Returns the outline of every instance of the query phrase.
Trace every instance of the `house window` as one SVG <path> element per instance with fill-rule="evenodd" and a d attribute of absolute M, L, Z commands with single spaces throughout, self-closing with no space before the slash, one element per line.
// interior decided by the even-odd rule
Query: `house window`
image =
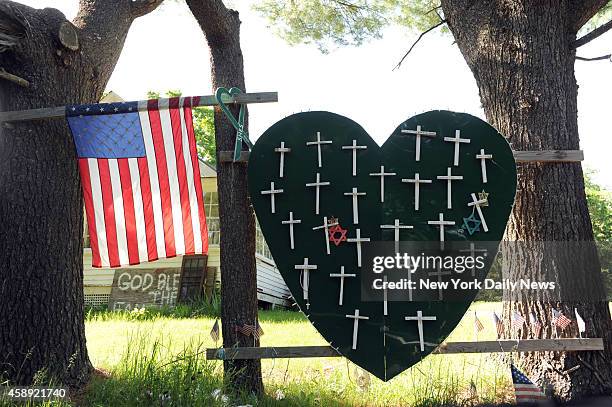
<path fill-rule="evenodd" d="M 256 222 L 256 253 L 273 262 L 273 259 L 270 250 L 265 240 L 259 224 L 260 223 Z"/>
<path fill-rule="evenodd" d="M 220 236 L 219 211 L 218 196 L 218 192 L 204 192 L 204 204 L 205 208 L 208 231 L 209 245 L 218 245 Z"/>

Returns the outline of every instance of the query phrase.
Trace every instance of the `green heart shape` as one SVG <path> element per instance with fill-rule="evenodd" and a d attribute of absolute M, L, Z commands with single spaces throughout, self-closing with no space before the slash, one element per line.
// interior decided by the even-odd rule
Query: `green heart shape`
<path fill-rule="evenodd" d="M 323 229 L 312 229 L 323 224 L 323 217 L 337 218 L 349 238 L 355 238 L 358 228 L 362 237 L 371 238 L 369 245 L 383 241 L 394 242 L 394 229 L 381 229 L 381 225 L 393 225 L 395 219 L 414 228 L 401 230 L 401 241 L 439 242 L 440 228 L 427 222 L 439 219 L 439 213 L 456 224 L 445 228 L 444 237 L 446 242 L 500 242 L 513 204 L 516 187 L 516 167 L 511 149 L 505 139 L 489 124 L 471 115 L 444 111 L 433 111 L 412 117 L 400 125 L 382 147 L 378 146 L 361 126 L 346 117 L 327 112 L 309 112 L 292 115 L 274 124 L 256 142 L 249 159 L 249 192 L 263 233 L 277 266 L 300 308 L 323 337 L 344 356 L 381 379 L 387 381 L 421 360 L 446 338 L 459 322 L 476 295 L 475 289 L 450 302 L 421 295 L 414 301 L 388 302 L 386 316 L 380 302 L 362 301 L 361 278 L 369 271 L 366 264 L 357 265 L 356 243 L 340 242 L 338 246 L 331 241 L 328 255 Z M 489 230 L 461 227 L 463 219 L 472 214 L 478 219 L 473 209 L 467 206 L 472 193 L 489 192 L 488 207 L 481 207 Z M 415 317 L 419 310 L 423 316 L 436 316 L 436 321 L 423 321 L 425 349 L 421 352 L 418 323 L 404 317 Z M 463 175 L 463 180 L 452 181 L 452 209 L 447 208 L 447 182 L 436 177 L 447 175 L 448 167 L 454 175 Z M 422 179 L 433 181 L 420 187 L 419 209 L 415 210 L 414 184 L 401 181 L 414 178 L 417 171 Z M 419 125 L 422 130 L 436 133 L 435 137 L 422 136 L 420 142 L 420 160 L 416 161 L 416 136 L 402 130 L 416 130 Z M 303 272 L 295 267 L 306 263 L 318 266 L 309 272 L 308 300 L 304 299 Z M 460 137 L 470 139 L 470 143 L 462 143 L 459 148 L 458 165 L 454 165 L 456 144 L 443 138 L 456 136 L 456 130 L 460 130 Z M 482 148 L 494 157 L 486 161 L 487 183 L 483 183 L 481 160 L 475 158 Z M 358 219 L 356 224 L 351 193 L 354 187 L 367 194 L 358 198 Z M 354 316 L 355 310 L 370 319 L 359 319 L 357 345 L 353 350 Z M 329 275 L 341 273 L 342 265 L 345 273 L 356 276 L 344 278 L 343 301 L 339 306 L 340 278 Z M 381 176 L 369 175 L 379 173 L 384 164 L 384 172 L 397 174 L 385 177 L 384 203 L 380 202 Z M 317 172 L 320 180 L 331 184 L 320 186 L 319 214 L 316 214 L 316 187 L 305 185 L 317 182 Z M 294 249 L 290 244 L 289 223 L 290 213 L 301 223 L 293 223 Z M 353 144 L 367 148 L 356 150 L 356 174 L 353 175 L 353 150 L 349 149 Z M 317 140 L 317 132 L 321 140 L 333 142 L 321 145 L 321 167 L 317 144 L 306 145 Z M 495 253 L 489 253 L 481 279 L 486 275 Z M 280 154 L 281 143 L 292 151 Z M 282 178 L 279 169 L 281 154 L 284 162 Z M 266 192 L 273 189 L 283 191 L 272 194 Z"/>

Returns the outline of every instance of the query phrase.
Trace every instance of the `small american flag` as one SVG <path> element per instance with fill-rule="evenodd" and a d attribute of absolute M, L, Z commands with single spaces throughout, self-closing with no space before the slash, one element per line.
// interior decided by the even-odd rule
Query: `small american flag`
<path fill-rule="evenodd" d="M 547 400 L 547 398 L 543 392 L 520 371 L 513 365 L 511 365 L 511 370 L 516 399 L 517 403 L 538 403 Z"/>
<path fill-rule="evenodd" d="M 522 328 L 526 321 L 524 317 L 517 311 L 513 311 L 512 317 L 511 320 L 511 325 L 514 330 L 518 330 Z"/>
<path fill-rule="evenodd" d="M 263 336 L 264 334 L 264 332 L 262 328 L 259 323 L 258 321 L 257 324 L 257 333 L 259 337 Z"/>
<path fill-rule="evenodd" d="M 562 330 L 564 329 L 572 323 L 571 319 L 567 318 L 562 312 L 557 310 L 553 308 L 552 311 L 552 324 L 557 326 L 561 328 Z"/>
<path fill-rule="evenodd" d="M 536 315 L 532 312 L 531 311 L 529 318 L 529 322 L 533 332 L 534 338 L 538 338 L 540 334 L 542 327 L 542 325 L 536 317 Z"/>
<path fill-rule="evenodd" d="M 219 331 L 220 333 L 219 325 L 219 321 L 215 319 L 215 323 L 212 328 L 210 332 L 210 335 L 212 339 L 216 342 L 218 341 L 219 337 Z"/>
<path fill-rule="evenodd" d="M 97 267 L 115 267 L 188 254 L 207 254 L 208 240 L 201 181 L 194 134 L 191 107 L 198 104 L 198 98 L 174 98 L 137 102 L 68 106 L 66 113 L 77 151 L 92 251 L 92 266 Z"/>
<path fill-rule="evenodd" d="M 474 314 L 474 322 L 475 330 L 478 332 L 480 332 L 484 330 L 484 326 L 483 325 L 477 316 L 476 311 Z"/>
<path fill-rule="evenodd" d="M 496 327 L 497 335 L 498 338 L 501 338 L 503 336 L 505 331 L 504 326 L 502 321 L 496 312 L 494 311 L 492 315 L 493 321 Z"/>

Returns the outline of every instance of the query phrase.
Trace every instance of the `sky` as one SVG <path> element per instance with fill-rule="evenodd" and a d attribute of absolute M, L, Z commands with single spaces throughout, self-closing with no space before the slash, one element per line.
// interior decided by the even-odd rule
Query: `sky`
<path fill-rule="evenodd" d="M 236 0 L 230 3 L 241 12 L 241 42 L 245 63 L 246 88 L 248 92 L 279 92 L 279 103 L 249 105 L 250 135 L 253 141 L 274 123 L 293 113 L 312 110 L 326 110 L 347 116 L 362 125 L 378 143 L 382 144 L 399 124 L 415 114 L 435 109 L 443 109 L 469 113 L 484 118 L 475 80 L 450 35 L 429 34 L 420 42 L 399 70 L 392 70 L 418 34 L 392 26 L 384 30 L 382 39 L 369 42 L 359 47 L 336 48 L 328 54 L 321 54 L 314 45 L 290 46 L 274 35 L 264 19 L 250 9 L 251 0 Z M 148 90 L 165 91 L 171 89 L 181 90 L 184 95 L 212 95 L 208 49 L 203 34 L 185 4 L 181 0 L 165 4 L 154 12 L 135 21 L 128 35 L 124 49 L 107 87 L 126 100 L 144 99 Z M 595 181 L 612 191 L 612 134 L 610 125 L 612 85 L 612 62 L 583 62 L 577 61 L 576 75 L 579 86 L 578 106 L 581 147 L 585 153 L 585 166 L 596 171 Z M 78 0 L 18 0 L 33 7 L 54 7 L 59 9 L 71 20 L 76 14 Z M 612 49 L 612 31 L 579 49 L 579 55 L 592 57 L 610 53 Z"/>

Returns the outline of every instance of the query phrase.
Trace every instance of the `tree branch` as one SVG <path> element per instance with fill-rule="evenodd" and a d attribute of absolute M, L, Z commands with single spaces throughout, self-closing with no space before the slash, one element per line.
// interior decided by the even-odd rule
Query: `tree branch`
<path fill-rule="evenodd" d="M 609 0 L 571 0 L 571 11 L 574 18 L 574 27 L 573 27 L 576 32 L 590 20 L 602 7 L 606 5 Z"/>
<path fill-rule="evenodd" d="M 591 58 L 576 56 L 576 60 L 587 61 L 591 61 L 610 60 L 612 63 L 612 54 L 609 54 L 601 56 Z"/>
<path fill-rule="evenodd" d="M 155 10 L 164 0 L 138 0 L 136 1 L 132 1 L 132 18 L 136 19 L 137 18 L 145 15 Z"/>
<path fill-rule="evenodd" d="M 602 35 L 608 31 L 612 29 L 612 19 L 604 24 L 598 27 L 576 40 L 574 44 L 575 48 L 581 47 L 582 46 L 597 38 Z"/>
<path fill-rule="evenodd" d="M 16 75 L 14 75 L 8 72 L 6 72 L 4 68 L 0 68 L 0 79 L 3 79 L 14 83 L 18 85 L 23 87 L 27 87 L 30 85 L 28 81 Z"/>
<path fill-rule="evenodd" d="M 394 70 L 398 69 L 406 58 L 417 44 L 426 34 L 439 27 L 446 23 L 446 20 L 441 20 L 439 23 L 431 27 L 425 31 L 421 33 L 414 43 L 411 46 L 398 63 L 393 69 Z"/>

